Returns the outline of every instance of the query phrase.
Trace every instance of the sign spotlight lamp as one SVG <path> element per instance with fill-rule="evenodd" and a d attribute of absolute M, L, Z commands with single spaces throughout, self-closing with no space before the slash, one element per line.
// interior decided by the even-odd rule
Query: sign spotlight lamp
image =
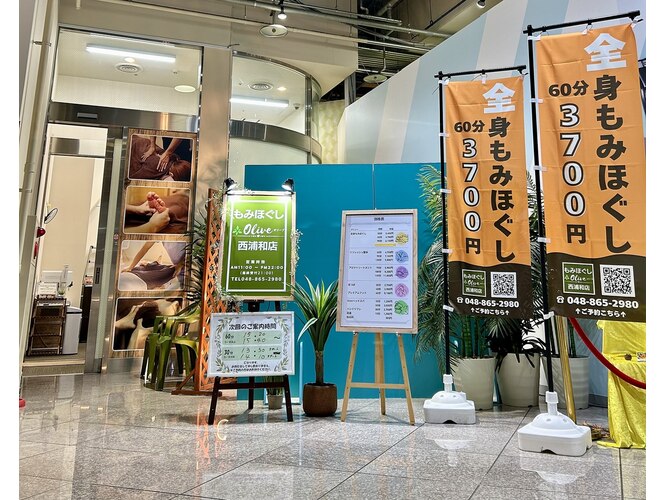
<path fill-rule="evenodd" d="M 294 190 L 294 182 L 292 178 L 288 178 L 283 182 L 282 187 L 285 191 L 292 192 L 293 194 Z"/>
<path fill-rule="evenodd" d="M 229 177 L 224 180 L 224 192 L 225 194 L 238 186 L 237 182 L 232 179 L 232 178 Z"/>

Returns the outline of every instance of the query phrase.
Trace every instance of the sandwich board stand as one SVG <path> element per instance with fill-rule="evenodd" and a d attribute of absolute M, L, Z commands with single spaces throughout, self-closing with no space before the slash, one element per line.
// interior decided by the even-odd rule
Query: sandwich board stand
<path fill-rule="evenodd" d="M 386 389 L 399 389 L 405 391 L 410 424 L 415 426 L 415 421 L 402 334 L 407 333 L 414 334 L 418 332 L 417 317 L 417 259 L 416 210 L 398 210 L 343 211 L 342 218 L 338 305 L 336 331 L 353 331 L 353 336 L 340 421 L 346 420 L 351 388 L 379 388 L 381 414 L 386 415 Z M 375 347 L 374 354 L 374 382 L 352 381 L 360 332 L 374 332 Z M 386 333 L 395 334 L 397 338 L 403 383 L 386 383 L 385 375 L 384 338 Z"/>
<path fill-rule="evenodd" d="M 218 397 L 220 389 L 248 389 L 248 410 L 253 409 L 254 399 L 254 389 L 273 388 L 283 388 L 288 422 L 293 420 L 293 416 L 288 374 L 294 374 L 293 311 L 258 312 L 258 303 L 248 313 L 219 313 L 211 315 L 211 343 L 209 349 L 210 354 L 208 374 L 214 376 L 214 380 L 208 424 L 213 425 Z M 222 377 L 228 377 L 230 372 L 237 377 L 249 377 L 249 382 L 236 382 L 221 384 Z M 257 381 L 255 377 L 278 376 L 282 375 L 282 381 Z"/>

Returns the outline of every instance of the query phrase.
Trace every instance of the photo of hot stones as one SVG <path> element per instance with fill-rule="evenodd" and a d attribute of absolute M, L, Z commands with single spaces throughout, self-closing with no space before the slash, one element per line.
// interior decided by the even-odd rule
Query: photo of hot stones
<path fill-rule="evenodd" d="M 156 316 L 174 315 L 182 309 L 182 298 L 161 298 L 157 299 L 147 298 L 118 298 L 116 306 L 116 313 L 114 327 L 113 350 L 144 350 L 147 335 L 152 332 Z"/>
<path fill-rule="evenodd" d="M 188 229 L 190 198 L 190 189 L 184 189 L 136 186 L 129 186 L 126 191 L 125 204 L 124 232 L 130 234 L 185 234 Z"/>
<path fill-rule="evenodd" d="M 120 270 L 117 287 L 119 291 L 139 291 L 180 290 L 184 289 L 186 247 L 186 242 L 177 241 L 139 240 L 126 240 L 121 243 L 120 262 Z"/>
<path fill-rule="evenodd" d="M 187 138 L 163 136 L 159 135 L 148 135 L 132 134 L 130 141 L 130 155 L 128 175 L 129 179 L 186 182 L 190 182 L 192 175 L 192 140 Z"/>

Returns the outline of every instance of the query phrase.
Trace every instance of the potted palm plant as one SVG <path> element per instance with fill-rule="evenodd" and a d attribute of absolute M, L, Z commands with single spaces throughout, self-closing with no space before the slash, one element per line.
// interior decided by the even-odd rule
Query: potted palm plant
<path fill-rule="evenodd" d="M 496 365 L 496 377 L 500 403 L 510 406 L 527 407 L 538 405 L 538 399 L 540 372 L 540 357 L 545 351 L 545 343 L 534 334 L 533 322 L 529 320 L 501 317 L 488 318 L 488 337 L 490 350 L 495 353 Z"/>
<path fill-rule="evenodd" d="M 271 387 L 266 389 L 268 405 L 268 410 L 276 410 L 281 409 L 284 397 L 283 391 L 283 387 Z M 268 376 L 263 379 L 269 382 L 279 382 L 283 380 L 283 376 Z"/>
<path fill-rule="evenodd" d="M 476 409 L 481 410 L 493 409 L 495 361 L 488 345 L 488 319 L 480 317 L 452 313 L 451 318 L 451 331 L 450 335 L 452 343 L 451 349 L 455 354 L 451 361 L 451 369 L 456 390 L 464 392 L 469 400 L 474 401 Z"/>
<path fill-rule="evenodd" d="M 335 384 L 324 382 L 324 349 L 331 330 L 336 322 L 338 286 L 337 279 L 326 286 L 323 281 L 314 286 L 306 276 L 308 288 L 304 287 L 297 282 L 293 288 L 294 300 L 300 311 L 304 325 L 299 335 L 298 340 L 307 331 L 312 342 L 315 354 L 315 383 L 305 383 L 303 388 L 302 403 L 305 414 L 309 416 L 331 416 L 337 411 L 337 388 Z"/>
<path fill-rule="evenodd" d="M 440 373 L 444 374 L 446 367 L 446 359 L 444 298 L 445 268 L 442 256 L 442 208 L 439 188 L 440 184 L 440 172 L 431 165 L 425 165 L 418 178 L 421 187 L 430 227 L 435 238 L 419 265 L 419 332 L 416 339 L 416 349 L 415 354 L 417 359 L 427 352 L 435 353 Z M 488 347 L 487 334 L 487 322 L 485 318 L 457 314 L 454 312 L 449 315 L 450 363 L 456 391 L 465 392 L 468 399 L 474 401 L 476 409 L 484 410 L 492 408 L 494 388 L 494 359 Z"/>

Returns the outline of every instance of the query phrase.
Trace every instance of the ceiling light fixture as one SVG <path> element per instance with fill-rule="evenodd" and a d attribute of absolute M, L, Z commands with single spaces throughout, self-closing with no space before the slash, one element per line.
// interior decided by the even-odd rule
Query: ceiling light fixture
<path fill-rule="evenodd" d="M 270 25 L 264 26 L 259 30 L 262 35 L 268 37 L 282 37 L 286 35 L 288 31 L 286 27 L 278 23 L 274 23 Z"/>
<path fill-rule="evenodd" d="M 288 100 L 271 99 L 265 98 L 266 99 L 235 96 L 230 98 L 230 103 L 253 105 L 271 107 L 282 108 L 286 108 L 289 104 Z"/>
<path fill-rule="evenodd" d="M 175 90 L 182 93 L 189 93 L 193 92 L 197 89 L 196 88 L 190 85 L 177 85 L 174 87 L 174 91 Z"/>
<path fill-rule="evenodd" d="M 374 84 L 378 84 L 383 82 L 387 80 L 388 78 L 387 76 L 381 73 L 371 73 L 362 78 L 364 82 Z"/>
<path fill-rule="evenodd" d="M 283 92 L 287 90 L 287 88 L 283 86 L 279 86 L 278 88 L 277 86 L 277 90 L 281 92 Z"/>
<path fill-rule="evenodd" d="M 280 0 L 279 7 L 280 5 L 280 11 L 277 15 L 277 18 L 281 20 L 283 20 L 287 19 L 287 15 L 284 10 L 283 1 L 284 0 Z"/>
<path fill-rule="evenodd" d="M 129 50 L 99 45 L 89 45 L 86 46 L 86 51 L 91 53 L 113 55 L 124 57 L 132 57 L 138 59 L 142 59 L 162 62 L 173 63 L 176 61 L 175 56 L 164 54 L 153 53 Z"/>
<path fill-rule="evenodd" d="M 483 8 L 485 7 L 486 3 L 486 1 L 484 0 L 477 0 L 477 7 L 482 9 Z"/>

